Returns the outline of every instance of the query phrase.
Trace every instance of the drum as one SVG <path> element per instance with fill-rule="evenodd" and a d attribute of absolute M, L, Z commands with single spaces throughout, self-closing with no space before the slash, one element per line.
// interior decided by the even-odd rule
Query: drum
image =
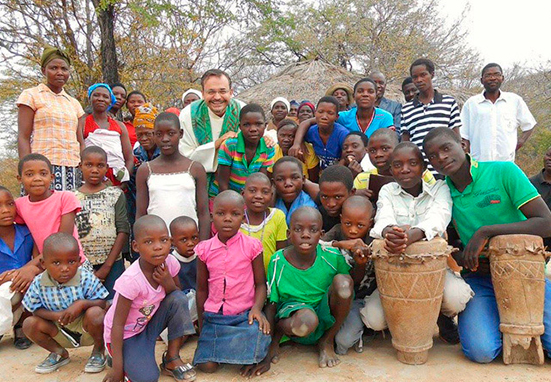
<path fill-rule="evenodd" d="M 434 330 L 441 307 L 443 293 L 447 259 L 452 249 L 443 238 L 436 238 L 430 241 L 421 241 L 408 246 L 403 254 L 389 254 L 384 247 L 384 240 L 374 240 L 372 248 L 372 256 L 374 260 L 377 283 L 386 320 L 391 333 L 393 346 L 397 351 L 398 360 L 407 364 L 424 364 L 428 358 L 428 350 L 432 347 Z"/>
<path fill-rule="evenodd" d="M 524 363 L 540 365 L 545 361 L 540 337 L 544 332 L 543 320 L 545 289 L 545 252 L 542 237 L 530 235 L 501 235 L 492 238 L 489 243 L 490 270 L 500 317 L 500 330 L 503 334 L 503 359 L 505 364 L 518 363 Z"/>

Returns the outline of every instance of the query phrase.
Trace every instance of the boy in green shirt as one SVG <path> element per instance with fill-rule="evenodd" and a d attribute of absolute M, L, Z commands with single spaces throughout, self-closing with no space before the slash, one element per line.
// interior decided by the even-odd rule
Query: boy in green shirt
<path fill-rule="evenodd" d="M 310 207 L 302 207 L 293 213 L 288 236 L 292 245 L 275 253 L 269 264 L 267 277 L 270 294 L 266 315 L 272 328 L 273 337 L 267 357 L 259 364 L 251 367 L 242 374 L 246 376 L 259 375 L 270 369 L 270 363 L 277 361 L 280 339 L 284 334 L 294 341 L 304 344 L 317 344 L 319 351 L 319 367 L 333 367 L 340 363 L 334 349 L 334 338 L 349 312 L 353 296 L 354 283 L 349 273 L 351 268 L 340 253 L 331 248 L 323 248 L 319 243 L 322 232 L 322 220 L 320 212 Z M 364 274 L 367 256 L 357 251 L 355 258 L 359 265 L 354 270 L 362 268 Z"/>
<path fill-rule="evenodd" d="M 551 237 L 551 212 L 536 190 L 525 175 L 513 162 L 478 162 L 471 159 L 463 150 L 459 136 L 448 128 L 435 128 L 426 135 L 423 144 L 426 156 L 432 165 L 440 174 L 445 175 L 453 199 L 452 220 L 465 248 L 458 259 L 462 266 L 472 272 L 463 277 L 476 294 L 458 318 L 459 333 L 463 351 L 468 358 L 478 363 L 489 363 L 498 356 L 502 348 L 499 315 L 487 259 L 479 257 L 491 237 L 499 235 L 518 234 L 529 234 L 544 237 Z M 551 349 L 551 283 L 546 279 L 545 291 L 544 320 L 545 332 L 541 338 L 544 349 L 549 353 Z"/>

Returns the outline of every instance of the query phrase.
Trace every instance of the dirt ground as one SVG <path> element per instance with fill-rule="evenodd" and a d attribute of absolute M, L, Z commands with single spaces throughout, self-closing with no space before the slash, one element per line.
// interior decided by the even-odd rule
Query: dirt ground
<path fill-rule="evenodd" d="M 341 364 L 331 369 L 320 369 L 317 365 L 317 356 L 315 348 L 296 345 L 283 346 L 280 363 L 272 366 L 271 370 L 262 376 L 254 378 L 260 382 L 284 381 L 295 382 L 315 382 L 368 381 L 382 382 L 386 381 L 467 382 L 478 382 L 505 381 L 510 382 L 525 381 L 536 382 L 551 381 L 551 361 L 540 367 L 528 365 L 503 365 L 501 358 L 488 365 L 480 365 L 470 362 L 462 355 L 459 345 L 451 346 L 443 343 L 436 337 L 427 364 L 418 366 L 402 365 L 396 358 L 389 337 L 383 338 L 379 335 L 375 340 L 365 345 L 364 352 L 359 354 L 352 350 L 345 356 L 341 356 Z M 5 382 L 19 381 L 46 382 L 83 382 L 102 381 L 105 372 L 98 374 L 84 374 L 83 369 L 91 348 L 85 348 L 70 350 L 71 362 L 56 372 L 46 375 L 34 374 L 34 367 L 46 357 L 47 352 L 35 345 L 25 351 L 18 350 L 13 347 L 11 338 L 5 336 L 0 343 L 0 381 Z M 225 366 L 217 374 L 209 375 L 198 372 L 197 381 L 211 382 L 218 381 L 240 381 L 244 379 L 238 375 L 239 368 L 234 366 Z M 195 347 L 194 339 L 181 350 L 182 360 L 191 361 Z M 159 361 L 166 346 L 160 341 L 157 346 L 157 357 Z M 161 376 L 160 382 L 174 381 L 171 377 Z"/>

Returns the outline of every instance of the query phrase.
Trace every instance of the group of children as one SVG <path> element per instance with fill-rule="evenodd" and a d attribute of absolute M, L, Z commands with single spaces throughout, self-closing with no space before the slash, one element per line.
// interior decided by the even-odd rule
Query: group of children
<path fill-rule="evenodd" d="M 465 247 L 464 268 L 477 269 L 477 257 L 490 236 L 499 232 L 549 234 L 532 225 L 478 230 L 481 226 L 540 218 L 539 223 L 551 221 L 549 210 L 537 212 L 525 204 L 537 198 L 528 187 L 522 197 L 514 199 L 504 178 L 500 201 L 510 197 L 518 213 L 505 222 L 484 220 L 480 225 L 466 222 L 470 207 L 459 200 L 471 183 L 480 181 L 471 166 L 455 132 L 444 128 L 434 129 L 424 140 L 426 156 L 438 172 L 449 177 L 447 181 L 434 179 L 417 144 L 399 141 L 396 132 L 385 127 L 372 132 L 370 138 L 360 132 L 350 132 L 338 124 L 339 102 L 333 97 L 322 97 L 314 111 L 315 124 L 309 127 L 299 151 L 304 162 L 290 155 L 298 124 L 285 118 L 277 125 L 278 144 L 271 148 L 263 138 L 267 122 L 263 109 L 253 103 L 242 108 L 240 115 L 240 132 L 220 146 L 218 171 L 211 191 L 204 166 L 183 156 L 178 149 L 182 131 L 176 114 L 159 113 L 148 136 L 137 130 L 139 141 L 151 140 L 150 151 L 158 149 L 158 156 L 150 156 L 134 171 L 136 194 L 136 220 L 131 230 L 123 189 L 105 185 L 113 176 L 107 151 L 93 144 L 82 151 L 80 167 L 85 184 L 74 192 L 50 190 L 53 173 L 47 157 L 31 153 L 19 161 L 18 177 L 27 195 L 15 200 L 8 190 L 0 187 L 0 300 L 8 302 L 9 309 L 2 308 L 2 316 L 15 326 L 20 347 L 29 346 L 21 332 L 51 354 L 35 368 L 37 373 L 51 373 L 69 362 L 68 347 L 94 346 L 84 370 L 92 373 L 102 371 L 110 359 L 113 367 L 103 381 L 157 381 L 161 372 L 183 382 L 196 379 L 195 367 L 213 374 L 221 364 L 241 364 L 242 376 L 260 375 L 278 360 L 280 343 L 288 340 L 318 347 L 320 367 L 335 367 L 351 347 L 361 353 L 365 336 L 387 328 L 377 286 L 369 245 L 374 238 L 384 240 L 389 253 L 399 253 L 416 241 L 445 237 L 452 217 Z M 455 266 L 446 273 L 442 313 L 438 321 L 441 338 L 450 343 L 460 342 L 453 318 L 462 312 L 480 288 L 458 276 Z M 479 341 L 459 319 L 459 334 L 466 354 L 473 360 Z M 193 365 L 182 361 L 178 353 L 189 335 L 199 334 Z M 167 328 L 167 347 L 159 369 L 155 360 L 155 342 Z M 131 236 L 131 249 L 140 256 L 126 270 L 120 253 Z M 107 97 L 101 86 L 91 91 L 95 118 L 104 114 L 100 95 Z M 510 169 L 514 177 L 526 177 Z M 217 196 L 209 201 L 209 190 Z M 543 340 L 546 350 L 551 341 Z"/>

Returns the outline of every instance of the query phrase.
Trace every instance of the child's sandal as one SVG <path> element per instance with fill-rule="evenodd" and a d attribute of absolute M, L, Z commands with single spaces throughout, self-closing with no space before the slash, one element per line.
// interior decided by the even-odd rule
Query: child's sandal
<path fill-rule="evenodd" d="M 166 360 L 166 351 L 162 357 L 162 363 L 160 364 L 160 368 L 163 374 L 172 376 L 176 381 L 183 382 L 190 382 L 196 380 L 196 373 L 195 369 L 191 364 L 187 363 L 182 366 L 179 366 L 171 370 L 166 367 L 167 364 L 175 360 L 180 359 L 180 356 L 176 357 Z"/>

